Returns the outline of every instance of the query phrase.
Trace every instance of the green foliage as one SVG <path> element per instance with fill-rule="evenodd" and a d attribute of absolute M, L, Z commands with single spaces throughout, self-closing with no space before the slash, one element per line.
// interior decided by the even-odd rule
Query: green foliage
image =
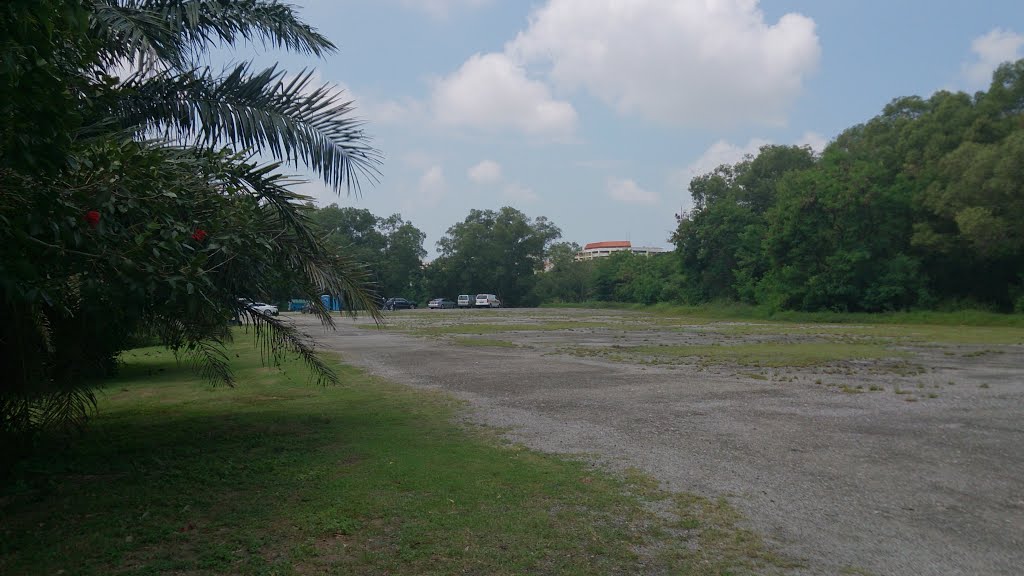
<path fill-rule="evenodd" d="M 38 429 L 68 429 L 82 424 L 94 400 L 90 385 L 116 368 L 117 354 L 140 336 L 154 335 L 209 378 L 229 384 L 233 379 L 222 346 L 229 338 L 228 321 L 250 322 L 261 337 L 265 361 L 275 362 L 286 349 L 300 354 L 322 381 L 336 381 L 336 375 L 313 354 L 311 343 L 286 324 L 246 309 L 238 297 L 268 298 L 278 291 L 313 299 L 324 290 L 369 304 L 365 273 L 349 256 L 327 250 L 312 228 L 304 207 L 306 198 L 288 190 L 293 182 L 277 173 L 282 163 L 305 164 L 336 189 L 357 189 L 360 178 L 373 178 L 380 155 L 368 146 L 348 104 L 330 87 L 309 87 L 309 72 L 289 81 L 276 69 L 253 73 L 245 63 L 219 75 L 200 65 L 209 46 L 252 39 L 314 55 L 330 52 L 334 45 L 295 18 L 292 8 L 267 0 L 232 2 L 209 0 L 14 0 L 0 8 L 0 346 L 0 364 L 10 368 L 0 388 L 0 436 L 26 437 Z M 277 159 L 261 166 L 250 159 L 255 150 Z M 121 80 L 110 70 L 134 65 L 134 73 Z M 320 306 L 315 311 L 328 326 L 331 319 Z"/>
<path fill-rule="evenodd" d="M 693 179 L 690 186 L 695 209 L 681 216 L 673 238 L 683 280 L 680 289 L 683 301 L 693 304 L 718 300 L 742 301 L 776 310 L 888 311 L 963 305 L 1013 311 L 1024 284 L 1024 189 L 1024 60 L 998 68 L 989 91 L 971 96 L 961 93 L 938 92 L 928 99 L 910 97 L 893 100 L 877 118 L 844 131 L 817 159 L 807 149 L 773 146 L 763 148 L 758 156 Z"/>
<path fill-rule="evenodd" d="M 534 219 L 511 207 L 503 207 L 498 211 L 473 209 L 464 220 L 452 226 L 438 243 L 441 255 L 427 268 L 428 284 L 432 294 L 453 295 L 464 293 L 494 293 L 507 305 L 529 305 L 538 303 L 534 290 L 538 272 L 542 271 L 547 250 L 561 235 L 561 230 L 543 216 Z"/>
<path fill-rule="evenodd" d="M 334 204 L 320 209 L 311 209 L 310 218 L 324 236 L 326 242 L 335 252 L 348 254 L 350 258 L 364 265 L 379 297 L 405 297 L 415 301 L 422 301 L 428 298 L 425 288 L 422 259 L 427 255 L 423 245 L 426 235 L 411 223 L 406 221 L 398 214 L 383 218 L 375 216 L 367 210 L 348 207 L 341 207 Z"/>

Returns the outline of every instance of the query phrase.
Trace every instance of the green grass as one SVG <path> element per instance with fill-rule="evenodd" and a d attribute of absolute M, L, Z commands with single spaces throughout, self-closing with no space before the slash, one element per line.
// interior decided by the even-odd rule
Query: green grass
<path fill-rule="evenodd" d="M 649 358 L 668 360 L 691 359 L 696 363 L 731 364 L 752 367 L 801 367 L 822 365 L 847 360 L 895 358 L 902 355 L 883 346 L 870 344 L 829 343 L 750 343 L 731 345 L 651 346 L 618 346 L 594 348 L 572 348 L 569 352 L 584 356 L 605 356 L 613 360 L 634 361 Z"/>
<path fill-rule="evenodd" d="M 102 390 L 98 414 L 87 433 L 67 450 L 51 449 L 20 463 L 0 493 L 0 574 L 150 575 L 172 574 L 575 574 L 644 572 L 705 575 L 780 570 L 792 565 L 772 554 L 756 534 L 736 526 L 740 519 L 727 503 L 659 491 L 651 480 L 636 473 L 620 477 L 598 472 L 583 462 L 554 457 L 502 443 L 492 431 L 453 424 L 460 406 L 446 396 L 399 387 L 342 366 L 344 385 L 327 388 L 310 385 L 304 367 L 290 362 L 282 369 L 262 367 L 251 339 L 242 335 L 229 349 L 239 382 L 235 388 L 213 387 L 200 381 L 162 349 L 141 349 L 126 354 L 123 374 Z"/>
<path fill-rule="evenodd" d="M 518 323 L 470 322 L 457 321 L 450 324 L 432 325 L 436 318 L 417 318 L 407 322 L 390 324 L 383 328 L 403 331 L 420 336 L 438 336 L 460 334 L 482 335 L 522 331 L 610 330 L 628 332 L 671 329 L 689 332 L 721 334 L 728 336 L 792 336 L 805 339 L 818 339 L 857 343 L 926 345 L 931 344 L 998 345 L 1024 345 L 1024 315 L 1001 315 L 987 312 L 969 311 L 954 313 L 929 312 L 876 314 L 834 313 L 786 313 L 768 314 L 757 308 L 738 305 L 733 306 L 711 305 L 700 307 L 618 305 L 595 303 L 600 308 L 635 310 L 643 314 L 623 314 L 610 321 L 606 316 L 599 319 L 545 320 Z M 996 350 L 980 350 L 971 355 L 1001 352 Z M 376 325 L 360 325 L 361 329 L 377 329 Z"/>
<path fill-rule="evenodd" d="M 752 321 L 765 320 L 800 323 L 885 324 L 916 324 L 958 326 L 996 326 L 1024 328 L 1024 314 L 1003 314 L 981 310 L 888 312 L 882 313 L 816 312 L 774 311 L 767 308 L 736 303 L 712 303 L 696 306 L 687 306 L 663 303 L 650 305 L 604 302 L 589 302 L 577 304 L 553 304 L 543 306 L 547 308 L 585 308 L 639 311 L 658 316 L 705 318 L 720 320 Z"/>
<path fill-rule="evenodd" d="M 818 337 L 833 340 L 872 342 L 881 343 L 888 341 L 911 344 L 930 344 L 1007 345 L 1024 344 L 1024 328 L 998 326 L 988 327 L 917 324 L 919 325 L 881 324 L 853 325 L 797 324 L 774 322 L 772 323 L 730 324 L 712 325 L 704 329 L 724 334 L 740 336 L 753 335 L 780 335 Z M 995 350 L 980 350 L 964 355 L 971 357 L 1000 352 Z"/>

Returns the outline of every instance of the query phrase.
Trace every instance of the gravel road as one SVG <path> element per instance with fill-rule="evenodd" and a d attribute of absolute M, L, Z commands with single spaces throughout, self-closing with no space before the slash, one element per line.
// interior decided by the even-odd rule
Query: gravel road
<path fill-rule="evenodd" d="M 491 335 L 517 343 L 515 348 L 462 346 L 445 337 L 424 337 L 358 327 L 367 320 L 341 319 L 337 331 L 325 332 L 309 317 L 294 318 L 323 347 L 340 352 L 344 360 L 398 383 L 447 391 L 469 402 L 474 421 L 510 429 L 510 437 L 536 449 L 560 453 L 585 453 L 612 466 L 640 468 L 660 480 L 667 489 L 727 498 L 776 549 L 805 563 L 799 574 L 952 575 L 1021 575 L 1024 571 L 1024 347 L 1010 346 L 970 359 L 938 347 L 917 352 L 928 371 L 901 379 L 942 390 L 936 397 L 912 402 L 894 393 L 848 394 L 820 384 L 814 368 L 797 369 L 789 380 L 746 378 L 729 366 L 649 365 L 556 353 L 564 345 L 612 345 L 639 338 L 674 338 L 678 331 L 618 331 L 613 327 Z M 397 313 L 394 320 L 422 325 L 473 315 L 472 310 L 421 311 Z M 547 311 L 504 310 L 489 314 L 486 323 L 542 322 L 555 317 Z M 558 311 L 558 318 L 619 317 L 608 311 Z M 843 375 L 850 382 L 894 379 L 893 375 Z"/>

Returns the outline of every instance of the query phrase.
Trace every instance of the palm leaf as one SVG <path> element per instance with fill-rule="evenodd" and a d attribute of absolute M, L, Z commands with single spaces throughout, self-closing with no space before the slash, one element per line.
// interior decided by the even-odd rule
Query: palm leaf
<path fill-rule="evenodd" d="M 336 48 L 328 39 L 298 19 L 292 6 L 272 0 L 93 0 L 91 28 L 95 36 L 104 40 L 102 47 L 105 63 L 115 65 L 125 62 L 138 63 L 140 71 L 167 67 L 183 70 L 194 68 L 202 53 L 213 45 L 236 45 L 239 41 L 258 42 L 265 46 L 320 56 L 333 52 Z"/>
<path fill-rule="evenodd" d="M 252 74 L 248 62 L 236 66 L 221 77 L 214 76 L 208 69 L 179 73 L 163 73 L 149 76 L 138 74 L 127 80 L 115 113 L 126 127 L 133 127 L 141 132 L 156 130 L 173 139 L 196 142 L 206 147 L 224 144 L 269 155 L 297 167 L 301 162 L 336 190 L 346 187 L 350 192 L 359 193 L 361 177 L 377 181 L 381 153 L 367 144 L 369 139 L 362 129 L 363 122 L 352 117 L 352 102 L 343 99 L 341 92 L 331 85 L 311 86 L 312 71 L 304 71 L 290 80 L 274 66 Z"/>

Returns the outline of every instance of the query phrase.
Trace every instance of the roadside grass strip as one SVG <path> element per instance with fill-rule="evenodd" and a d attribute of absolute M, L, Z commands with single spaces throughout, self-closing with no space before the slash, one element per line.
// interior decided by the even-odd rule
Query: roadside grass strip
<path fill-rule="evenodd" d="M 125 352 L 122 375 L 102 388 L 98 413 L 88 430 L 69 447 L 40 447 L 38 455 L 22 461 L 0 487 L 0 574 L 209 574 L 286 575 L 309 574 L 587 574 L 630 573 L 715 574 L 783 573 L 795 564 L 775 555 L 756 534 L 738 526 L 741 518 L 726 502 L 661 491 L 643 474 L 608 474 L 581 460 L 546 455 L 503 442 L 494 430 L 454 423 L 462 405 L 443 394 L 411 390 L 339 364 L 343 385 L 322 388 L 309 383 L 307 368 L 292 359 L 277 367 L 264 367 L 251 337 L 241 332 L 227 350 L 237 377 L 236 387 L 210 386 L 159 347 Z"/>

